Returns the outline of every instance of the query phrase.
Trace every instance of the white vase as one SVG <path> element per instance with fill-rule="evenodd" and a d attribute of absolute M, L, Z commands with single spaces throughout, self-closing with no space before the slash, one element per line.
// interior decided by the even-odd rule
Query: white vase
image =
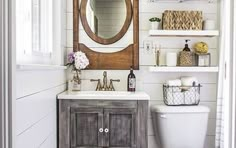
<path fill-rule="evenodd" d="M 159 26 L 160 22 L 151 22 L 151 29 L 154 30 L 158 30 L 159 28 Z"/>

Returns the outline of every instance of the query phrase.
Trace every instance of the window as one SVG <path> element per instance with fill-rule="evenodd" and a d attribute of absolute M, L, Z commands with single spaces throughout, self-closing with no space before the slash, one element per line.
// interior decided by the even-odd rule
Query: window
<path fill-rule="evenodd" d="M 54 15 L 58 15 L 55 10 L 62 10 L 54 7 L 54 1 L 60 4 L 59 0 L 16 0 L 16 41 L 17 59 L 17 63 L 44 64 L 49 64 L 53 63 L 53 53 L 55 53 L 56 46 L 54 40 L 58 40 L 56 36 L 58 36 L 58 30 L 53 29 L 53 24 L 58 23 L 54 21 L 61 21 L 55 19 Z M 61 6 L 57 4 L 56 6 Z"/>

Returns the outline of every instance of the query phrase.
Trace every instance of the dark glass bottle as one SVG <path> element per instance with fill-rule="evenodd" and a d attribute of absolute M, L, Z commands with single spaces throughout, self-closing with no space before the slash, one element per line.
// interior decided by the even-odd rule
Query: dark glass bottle
<path fill-rule="evenodd" d="M 185 40 L 186 43 L 184 48 L 183 51 L 189 51 L 190 52 L 191 51 L 189 47 L 188 46 L 188 41 L 191 41 L 189 40 Z"/>
<path fill-rule="evenodd" d="M 127 91 L 135 92 L 136 82 L 135 74 L 133 73 L 133 69 L 131 66 L 130 71 L 130 72 L 128 76 L 127 83 Z"/>

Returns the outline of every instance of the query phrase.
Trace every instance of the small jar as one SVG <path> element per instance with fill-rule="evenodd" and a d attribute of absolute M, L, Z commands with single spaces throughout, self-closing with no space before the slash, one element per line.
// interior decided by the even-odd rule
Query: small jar
<path fill-rule="evenodd" d="M 180 56 L 179 56 L 180 58 L 179 63 L 180 61 L 180 66 L 193 66 L 193 53 L 190 51 L 182 51 L 180 52 Z"/>

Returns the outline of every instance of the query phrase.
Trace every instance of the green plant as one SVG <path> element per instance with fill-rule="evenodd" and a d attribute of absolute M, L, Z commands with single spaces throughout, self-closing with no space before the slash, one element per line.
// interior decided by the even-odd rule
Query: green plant
<path fill-rule="evenodd" d="M 157 17 L 153 17 L 148 20 L 151 22 L 160 22 L 161 20 L 161 19 Z"/>

